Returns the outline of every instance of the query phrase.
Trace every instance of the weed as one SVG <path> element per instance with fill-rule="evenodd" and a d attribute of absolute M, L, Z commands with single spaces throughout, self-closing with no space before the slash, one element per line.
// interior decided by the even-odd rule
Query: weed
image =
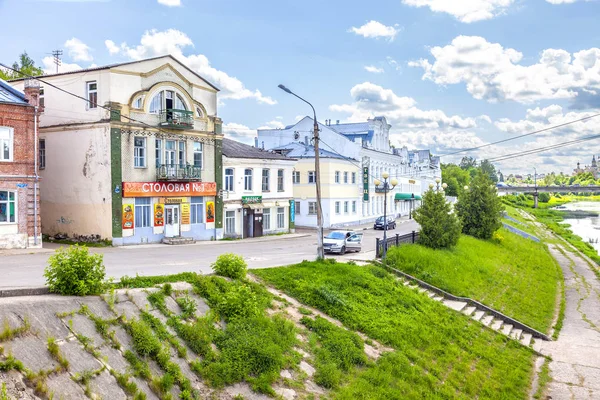
<path fill-rule="evenodd" d="M 8 396 L 6 383 L 2 381 L 2 385 L 0 389 L 0 400 L 10 400 Z"/>
<path fill-rule="evenodd" d="M 550 364 L 550 358 L 546 358 L 541 368 L 538 378 L 538 385 L 537 390 L 533 397 L 535 399 L 541 399 L 543 396 L 547 385 L 551 380 L 549 364 Z"/>
<path fill-rule="evenodd" d="M 179 282 L 192 282 L 199 276 L 195 273 L 191 272 L 185 272 L 179 274 L 159 276 L 141 276 L 131 277 L 125 276 L 121 278 L 120 282 L 115 284 L 115 288 L 146 288 L 153 287 L 159 284 Z"/>
<path fill-rule="evenodd" d="M 166 296 L 171 296 L 173 289 L 172 290 L 172 285 L 169 283 L 165 283 L 162 287 L 162 293 Z"/>
<path fill-rule="evenodd" d="M 135 376 L 145 379 L 149 379 L 151 375 L 150 369 L 147 363 L 139 358 L 132 351 L 128 350 L 124 352 L 124 358 L 128 361 L 133 371 Z"/>
<path fill-rule="evenodd" d="M 176 298 L 176 301 L 182 311 L 181 316 L 183 319 L 187 319 L 193 317 L 196 311 L 197 306 L 194 300 L 188 295 L 184 295 Z"/>
<path fill-rule="evenodd" d="M 137 385 L 134 381 L 130 380 L 130 374 L 121 374 L 114 370 L 109 371 L 115 378 L 120 387 L 124 390 L 127 395 L 133 396 L 138 393 L 138 389 Z"/>
<path fill-rule="evenodd" d="M 10 353 L 5 360 L 6 361 L 0 361 L 0 372 L 6 372 L 14 370 L 17 371 L 24 371 L 25 369 L 23 365 L 20 360 L 15 359 Z"/>
<path fill-rule="evenodd" d="M 67 371 L 69 368 L 69 363 L 67 359 L 63 357 L 60 351 L 59 346 L 56 341 L 56 339 L 52 337 L 48 337 L 47 342 L 47 347 L 49 352 L 52 356 L 59 364 L 63 371 Z"/>
<path fill-rule="evenodd" d="M 148 301 L 165 316 L 169 316 L 171 314 L 166 305 L 166 297 L 163 291 L 157 291 L 152 293 L 147 296 Z"/>
<path fill-rule="evenodd" d="M 299 313 L 303 315 L 311 315 L 313 314 L 311 310 L 308 309 L 303 307 L 299 307 L 298 310 Z"/>
<path fill-rule="evenodd" d="M 158 337 L 154 335 L 152 328 L 142 320 L 137 319 L 130 322 L 127 326 L 127 328 L 133 340 L 133 347 L 140 356 L 155 356 L 161 351 L 161 342 Z"/>
<path fill-rule="evenodd" d="M 193 352 L 205 358 L 212 358 L 213 354 L 211 344 L 217 333 L 217 331 L 214 325 L 215 319 L 211 313 L 201 318 L 199 318 L 192 324 L 186 324 L 175 318 L 171 318 L 168 320 L 168 324 L 173 327 L 179 336 L 188 346 Z"/>
<path fill-rule="evenodd" d="M 225 253 L 220 255 L 217 259 L 210 267 L 215 271 L 216 274 L 234 279 L 244 279 L 246 275 L 247 269 L 247 264 L 241 256 L 230 253 Z"/>
<path fill-rule="evenodd" d="M 0 333 L 0 342 L 8 341 L 16 337 L 22 336 L 30 330 L 30 325 L 29 321 L 26 316 L 23 321 L 23 325 L 19 327 L 15 328 L 11 328 L 11 327 L 7 318 L 3 319 L 3 327 Z"/>

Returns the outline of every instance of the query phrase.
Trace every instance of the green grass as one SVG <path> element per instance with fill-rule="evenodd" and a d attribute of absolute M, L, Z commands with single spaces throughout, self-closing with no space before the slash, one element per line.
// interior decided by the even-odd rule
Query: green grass
<path fill-rule="evenodd" d="M 542 366 L 538 376 L 538 387 L 533 397 L 535 399 L 539 399 L 543 398 L 546 388 L 548 384 L 552 379 L 550 375 L 550 370 L 549 366 L 550 362 L 550 358 L 546 358 Z"/>
<path fill-rule="evenodd" d="M 434 250 L 418 245 L 410 245 L 391 249 L 388 254 L 388 264 L 393 267 L 416 277 L 455 295 L 475 299 L 523 323 L 543 332 L 547 332 L 551 326 L 555 313 L 556 298 L 562 277 L 559 267 L 544 245 L 523 238 L 502 228 L 498 233 L 503 239 L 488 241 L 481 240 L 468 236 L 462 236 L 455 248 L 448 250 Z"/>
<path fill-rule="evenodd" d="M 348 382 L 330 396 L 336 399 L 426 399 L 450 398 L 455 399 L 522 399 L 526 398 L 533 369 L 533 351 L 474 322 L 464 315 L 454 312 L 424 295 L 406 287 L 379 266 L 361 267 L 340 263 L 304 262 L 297 265 L 281 268 L 254 270 L 255 274 L 306 304 L 317 308 L 342 322 L 350 329 L 361 332 L 397 350 L 381 357 L 376 364 L 363 368 L 354 368 L 348 375 Z"/>

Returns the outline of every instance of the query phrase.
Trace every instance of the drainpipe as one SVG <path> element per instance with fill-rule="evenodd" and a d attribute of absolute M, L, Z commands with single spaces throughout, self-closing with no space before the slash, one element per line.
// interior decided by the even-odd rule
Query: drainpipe
<path fill-rule="evenodd" d="M 38 106 L 34 106 L 34 172 L 35 176 L 34 181 L 34 245 L 37 246 L 38 244 L 38 204 L 37 200 L 38 178 L 39 180 L 38 173 L 38 126 L 37 122 L 38 116 Z"/>

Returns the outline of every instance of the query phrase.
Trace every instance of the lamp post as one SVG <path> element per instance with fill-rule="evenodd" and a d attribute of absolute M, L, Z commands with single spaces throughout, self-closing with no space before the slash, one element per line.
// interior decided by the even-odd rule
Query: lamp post
<path fill-rule="evenodd" d="M 323 236 L 323 222 L 321 200 L 320 171 L 319 142 L 319 129 L 315 109 L 311 103 L 299 96 L 283 85 L 281 84 L 277 86 L 285 92 L 294 96 L 306 103 L 312 108 L 314 117 L 313 119 L 314 123 L 313 127 L 315 156 L 315 183 L 316 187 L 317 213 L 317 259 L 324 259 Z"/>
<path fill-rule="evenodd" d="M 384 262 L 386 257 L 387 251 L 387 230 L 388 226 L 387 217 L 387 195 L 388 191 L 393 189 L 398 183 L 396 178 L 391 179 L 390 183 L 388 185 L 389 173 L 385 172 L 382 174 L 383 182 L 379 179 L 375 179 L 374 182 L 376 188 L 383 184 L 384 202 L 384 219 L 383 250 L 382 259 Z"/>

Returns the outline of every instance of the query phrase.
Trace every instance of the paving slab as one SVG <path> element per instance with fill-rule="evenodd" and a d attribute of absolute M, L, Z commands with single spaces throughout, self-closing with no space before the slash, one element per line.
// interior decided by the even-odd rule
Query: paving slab
<path fill-rule="evenodd" d="M 238 396 L 242 396 L 243 399 L 252 400 L 271 400 L 271 397 L 261 394 L 255 393 L 247 383 L 238 383 L 231 386 L 225 387 L 224 392 L 233 397 Z"/>
<path fill-rule="evenodd" d="M 521 343 L 526 346 L 529 346 L 531 343 L 532 339 L 532 335 L 528 333 L 523 333 L 522 336 Z"/>
<path fill-rule="evenodd" d="M 509 336 L 514 339 L 516 340 L 520 340 L 521 339 L 521 335 L 523 331 L 520 329 L 513 329 L 510 334 Z"/>
<path fill-rule="evenodd" d="M 105 319 L 112 319 L 116 317 L 109 308 L 106 302 L 100 298 L 95 296 L 93 297 L 84 297 L 78 300 L 79 305 L 86 305 L 90 312 L 94 315 L 100 318 Z"/>
<path fill-rule="evenodd" d="M 108 330 L 111 330 L 115 332 L 114 336 L 119 343 L 122 347 L 122 351 L 124 352 L 127 350 L 131 350 L 132 348 L 132 340 L 130 336 L 125 330 L 123 327 L 119 326 L 113 326 Z"/>
<path fill-rule="evenodd" d="M 103 337 L 97 332 L 96 327 L 94 322 L 85 315 L 79 314 L 74 314 L 71 318 L 71 316 L 65 318 L 65 323 L 76 333 L 84 336 L 90 339 L 91 343 L 94 347 L 98 347 L 102 345 L 105 341 Z"/>
<path fill-rule="evenodd" d="M 0 322 L 6 317 L 11 321 L 15 316 L 22 321 L 26 318 L 29 322 L 31 327 L 31 331 L 45 337 L 51 336 L 57 339 L 65 339 L 70 333 L 66 326 L 57 319 L 56 314 L 59 313 L 69 312 L 76 308 L 76 297 L 67 297 L 51 295 L 45 296 L 31 296 L 0 298 Z"/>
<path fill-rule="evenodd" d="M 149 302 L 148 297 L 148 293 L 152 293 L 159 290 L 154 288 L 149 288 L 147 289 L 129 289 L 127 293 L 129 294 L 129 298 L 140 310 L 147 311 L 153 310 L 154 306 Z"/>
<path fill-rule="evenodd" d="M 146 399 L 149 400 L 159 400 L 159 398 L 150 388 L 148 382 L 139 378 L 132 377 L 131 380 L 136 383 L 138 389 L 146 395 Z"/>
<path fill-rule="evenodd" d="M 5 354 L 12 354 L 16 359 L 21 361 L 25 367 L 35 372 L 51 370 L 55 368 L 58 364 L 47 350 L 47 340 L 30 335 L 16 338 L 4 344 Z"/>
<path fill-rule="evenodd" d="M 59 343 L 59 349 L 64 358 L 69 361 L 69 371 L 73 373 L 79 373 L 90 370 L 96 370 L 102 366 L 100 362 L 84 349 L 80 343 L 75 339 Z"/>
<path fill-rule="evenodd" d="M 127 300 L 115 304 L 114 308 L 118 315 L 124 315 L 127 320 L 130 321 L 134 319 L 139 318 L 140 312 L 138 308 L 132 301 Z"/>
<path fill-rule="evenodd" d="M 99 350 L 102 356 L 106 357 L 106 362 L 110 367 L 112 369 L 121 374 L 126 373 L 129 366 L 129 364 L 127 361 L 122 355 L 120 351 L 108 345 L 103 345 Z"/>
<path fill-rule="evenodd" d="M 73 381 L 68 373 L 63 373 L 59 374 L 54 374 L 48 377 L 46 382 L 47 384 L 49 394 L 53 394 L 53 399 L 83 400 L 87 400 L 84 390 L 79 384 Z"/>
<path fill-rule="evenodd" d="M 93 393 L 97 395 L 102 399 L 119 400 L 125 400 L 128 398 L 122 389 L 121 389 L 116 380 L 108 371 L 105 370 L 90 381 L 90 387 Z"/>
<path fill-rule="evenodd" d="M 299 366 L 302 371 L 306 373 L 308 377 L 312 377 L 316 371 L 315 368 L 306 362 L 305 361 L 301 361 Z"/>

